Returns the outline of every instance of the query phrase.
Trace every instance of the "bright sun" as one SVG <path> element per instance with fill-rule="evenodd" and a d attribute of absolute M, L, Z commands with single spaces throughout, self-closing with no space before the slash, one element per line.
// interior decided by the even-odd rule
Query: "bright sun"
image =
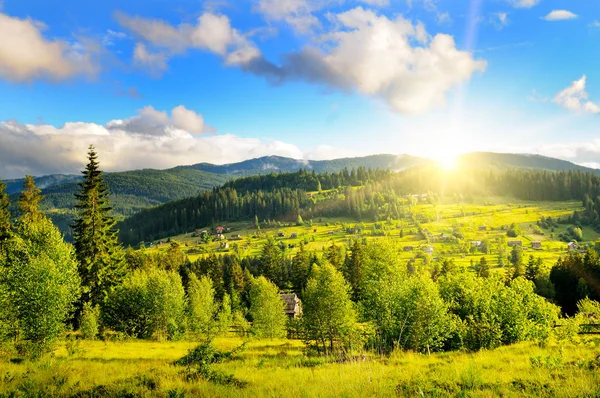
<path fill-rule="evenodd" d="M 454 169 L 457 165 L 457 155 L 452 153 L 446 153 L 436 157 L 436 160 L 440 167 L 446 171 L 450 171 Z"/>

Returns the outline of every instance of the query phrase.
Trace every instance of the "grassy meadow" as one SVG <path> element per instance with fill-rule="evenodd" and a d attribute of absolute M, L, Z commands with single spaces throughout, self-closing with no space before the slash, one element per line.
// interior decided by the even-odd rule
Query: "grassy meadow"
<path fill-rule="evenodd" d="M 490 397 L 494 396 L 565 397 L 591 397 L 600 395 L 600 339 L 587 339 L 580 342 L 552 343 L 542 347 L 528 342 L 475 353 L 454 352 L 425 355 L 408 352 L 398 352 L 380 357 L 373 354 L 355 355 L 349 359 L 311 357 L 304 355 L 302 343 L 295 340 L 255 340 L 224 363 L 213 365 L 216 370 L 232 375 L 240 384 L 222 384 L 186 377 L 189 371 L 185 366 L 172 365 L 174 361 L 183 356 L 195 344 L 188 342 L 122 341 L 118 342 L 87 341 L 73 344 L 61 342 L 54 354 L 36 362 L 11 363 L 9 352 L 3 353 L 4 358 L 0 363 L 0 396 L 42 397 L 46 396 L 69 397 L 211 397 L 220 396 L 243 397 L 289 397 L 449 396 Z M 214 343 L 219 350 L 230 350 L 243 342 L 236 338 L 220 338 Z"/>
<path fill-rule="evenodd" d="M 543 217 L 551 217 L 555 219 L 572 215 L 574 211 L 583 209 L 580 201 L 545 202 L 531 202 L 502 197 L 478 198 L 474 203 L 458 203 L 451 201 L 434 204 L 417 204 L 410 208 L 411 217 L 407 216 L 399 220 L 379 220 L 384 236 L 390 237 L 400 246 L 413 246 L 414 250 L 400 253 L 401 259 L 413 260 L 419 248 L 430 245 L 434 250 L 432 258 L 453 258 L 457 264 L 467 267 L 484 256 L 492 268 L 496 266 L 500 239 L 506 236 L 506 228 L 515 222 L 523 232 L 520 237 L 506 239 L 523 241 L 523 255 L 541 257 L 548 266 L 554 264 L 558 258 L 566 253 L 567 245 L 557 237 L 567 229 L 568 225 L 560 224 L 554 231 L 544 230 L 542 236 L 534 229 L 535 223 Z M 192 261 L 211 253 L 236 253 L 243 256 L 258 256 L 269 234 L 288 246 L 287 254 L 293 256 L 302 241 L 308 251 L 319 251 L 335 242 L 348 244 L 351 239 L 362 238 L 369 240 L 381 237 L 373 234 L 376 221 L 359 221 L 348 218 L 322 218 L 306 221 L 303 226 L 288 224 L 278 227 L 263 227 L 260 235 L 251 222 L 234 222 L 221 224 L 230 231 L 224 234 L 229 244 L 229 248 L 222 248 L 219 241 L 205 243 L 191 234 L 178 235 L 169 239 L 183 245 L 188 258 Z M 477 252 L 465 254 L 453 243 L 432 239 L 429 243 L 417 234 L 419 226 L 435 236 L 442 234 L 449 236 L 456 228 L 462 233 L 466 242 L 488 239 L 491 243 L 491 249 L 488 255 Z M 600 235 L 590 227 L 583 227 L 584 242 L 593 243 Z M 155 241 L 148 250 L 164 250 L 168 248 L 167 240 L 162 240 L 162 245 Z M 346 228 L 362 226 L 364 231 L 360 234 L 347 233 Z M 532 241 L 540 241 L 543 249 L 532 249 Z M 430 221 L 416 223 L 413 219 L 424 218 Z M 231 235 L 241 235 L 241 240 L 231 240 Z M 206 231 L 215 230 L 210 226 L 205 226 Z M 478 230 L 480 226 L 486 226 L 486 231 Z M 277 237 L 277 233 L 283 233 L 286 237 Z"/>

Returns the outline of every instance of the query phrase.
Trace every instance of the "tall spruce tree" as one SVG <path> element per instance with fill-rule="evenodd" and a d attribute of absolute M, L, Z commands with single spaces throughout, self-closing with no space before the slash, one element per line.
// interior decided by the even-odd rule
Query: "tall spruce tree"
<path fill-rule="evenodd" d="M 6 192 L 6 184 L 0 180 L 0 249 L 3 242 L 9 238 L 12 228 L 11 224 L 11 220 L 10 205 L 9 196 Z"/>
<path fill-rule="evenodd" d="M 97 154 L 93 146 L 89 146 L 88 156 L 89 162 L 83 172 L 84 181 L 80 183 L 80 192 L 76 194 L 78 215 L 73 226 L 74 245 L 78 262 L 83 292 L 80 307 L 85 303 L 96 305 L 101 304 L 111 288 L 119 283 L 125 275 L 124 253 L 118 241 L 118 231 L 115 227 L 116 220 L 111 216 L 111 208 L 109 198 L 109 190 L 105 182 L 99 166 Z"/>
<path fill-rule="evenodd" d="M 41 190 L 37 188 L 33 175 L 27 175 L 23 184 L 23 189 L 20 194 L 17 202 L 20 215 L 19 221 L 23 223 L 34 222 L 38 221 L 44 217 L 39 207 L 39 202 L 44 198 L 41 195 Z"/>

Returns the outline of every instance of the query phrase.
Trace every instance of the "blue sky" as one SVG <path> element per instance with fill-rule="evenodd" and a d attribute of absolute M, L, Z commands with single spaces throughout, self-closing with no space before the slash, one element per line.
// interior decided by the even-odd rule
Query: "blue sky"
<path fill-rule="evenodd" d="M 108 1 L 98 2 L 31 0 L 3 0 L 0 13 L 0 178 L 18 177 L 24 174 L 72 173 L 82 166 L 86 145 L 95 144 L 108 171 L 145 167 L 159 168 L 202 162 L 225 163 L 268 154 L 318 159 L 379 153 L 410 154 L 440 159 L 475 150 L 538 153 L 600 167 L 599 123 L 600 105 L 600 2 L 584 0 L 241 0 Z"/>

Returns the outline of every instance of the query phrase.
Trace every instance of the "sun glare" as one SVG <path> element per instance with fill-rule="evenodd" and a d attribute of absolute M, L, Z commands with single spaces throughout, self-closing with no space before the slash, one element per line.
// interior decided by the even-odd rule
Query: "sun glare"
<path fill-rule="evenodd" d="M 457 156 L 454 154 L 444 154 L 444 155 L 437 157 L 436 161 L 443 170 L 449 171 L 454 170 L 457 164 Z"/>

